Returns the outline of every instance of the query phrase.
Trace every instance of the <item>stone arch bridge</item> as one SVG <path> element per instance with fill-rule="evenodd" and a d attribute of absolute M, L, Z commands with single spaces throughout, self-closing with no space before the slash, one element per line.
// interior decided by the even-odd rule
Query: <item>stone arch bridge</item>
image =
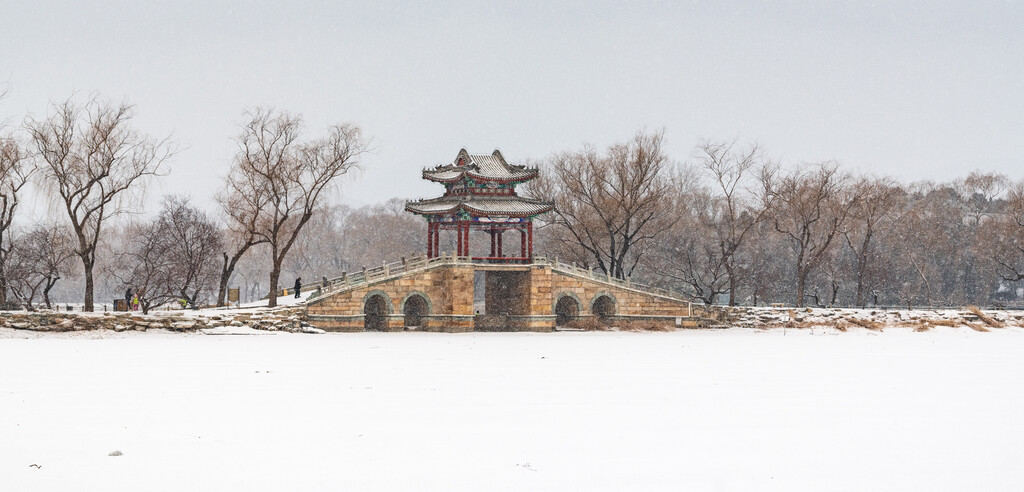
<path fill-rule="evenodd" d="M 597 318 L 605 321 L 652 320 L 670 325 L 693 327 L 702 325 L 708 314 L 673 292 L 642 286 L 541 257 L 533 257 L 531 263 L 519 264 L 474 262 L 470 257 L 447 255 L 430 258 L 419 257 L 334 279 L 307 303 L 307 317 L 313 325 L 329 331 L 400 331 L 408 329 L 451 332 L 488 331 L 550 331 L 574 320 Z"/>

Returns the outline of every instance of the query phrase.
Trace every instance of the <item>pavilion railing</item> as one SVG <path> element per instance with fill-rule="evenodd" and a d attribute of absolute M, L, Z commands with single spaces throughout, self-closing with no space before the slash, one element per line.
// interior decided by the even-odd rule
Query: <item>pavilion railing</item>
<path fill-rule="evenodd" d="M 339 276 L 323 282 L 319 287 L 319 293 L 314 295 L 311 299 L 342 290 L 353 288 L 416 271 L 451 264 L 472 264 L 476 262 L 494 260 L 490 258 L 476 258 L 451 254 L 429 258 L 424 255 L 402 258 L 399 262 L 385 263 L 373 268 L 364 268 L 360 271 L 350 273 L 346 272 Z M 535 255 L 528 264 L 550 265 L 553 270 L 616 286 L 674 299 L 689 301 L 682 293 L 634 282 L 630 278 L 620 279 L 609 274 L 594 272 L 593 267 L 585 268 L 572 263 L 561 262 L 556 258 L 549 258 Z M 510 258 L 514 260 L 525 260 L 521 258 Z"/>

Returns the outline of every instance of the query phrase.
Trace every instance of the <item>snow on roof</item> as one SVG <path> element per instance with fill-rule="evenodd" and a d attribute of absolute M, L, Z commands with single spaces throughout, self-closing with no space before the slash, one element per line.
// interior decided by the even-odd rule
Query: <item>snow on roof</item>
<path fill-rule="evenodd" d="M 461 209 L 475 215 L 499 214 L 508 215 L 535 215 L 551 211 L 554 203 L 514 196 L 506 197 L 472 197 L 468 199 L 452 196 L 412 202 L 407 202 L 405 210 L 422 215 L 445 214 L 453 213 Z"/>
<path fill-rule="evenodd" d="M 470 154 L 463 148 L 454 161 L 450 164 L 441 165 L 423 172 L 424 179 L 442 182 L 448 182 L 460 179 L 464 175 L 483 180 L 516 181 L 524 181 L 535 178 L 538 172 L 536 168 L 530 168 L 520 165 L 509 165 L 500 152 L 496 150 L 490 154 Z"/>

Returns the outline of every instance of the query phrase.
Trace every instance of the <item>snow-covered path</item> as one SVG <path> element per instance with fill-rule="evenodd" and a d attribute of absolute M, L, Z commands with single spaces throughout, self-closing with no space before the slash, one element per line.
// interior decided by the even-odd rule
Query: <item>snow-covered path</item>
<path fill-rule="evenodd" d="M 1016 490 L 1024 480 L 1024 362 L 1024 330 L 1013 328 L 980 333 L 965 329 L 831 334 L 734 329 L 664 333 L 446 334 L 417 333 L 242 336 L 215 336 L 125 332 L 51 334 L 28 340 L 0 332 L 0 490 L 174 490 Z"/>

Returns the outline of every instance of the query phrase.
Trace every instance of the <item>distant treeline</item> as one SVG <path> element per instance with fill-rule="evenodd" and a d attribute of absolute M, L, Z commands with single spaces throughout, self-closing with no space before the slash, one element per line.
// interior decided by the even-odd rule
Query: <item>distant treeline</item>
<path fill-rule="evenodd" d="M 541 165 L 547 176 L 533 191 L 556 198 L 557 207 L 544 230 L 545 251 L 613 275 L 639 277 L 644 281 L 685 291 L 701 302 L 758 305 L 778 303 L 801 306 L 907 306 L 1020 305 L 1020 289 L 1024 274 L 1024 183 L 999 174 L 976 171 L 952 182 L 901 183 L 887 177 L 851 173 L 835 162 L 784 164 L 771 159 L 759 145 L 711 141 L 702 142 L 684 165 L 674 165 L 662 149 L 662 133 L 639 134 L 630 142 L 599 152 L 592 148 L 557 154 Z"/>
<path fill-rule="evenodd" d="M 782 164 L 754 143 L 703 141 L 685 162 L 676 162 L 663 150 L 663 132 L 640 132 L 628 141 L 600 150 L 592 146 L 557 153 L 535 162 L 542 174 L 520 192 L 555 202 L 555 211 L 537 218 L 536 252 L 598 271 L 684 292 L 703 303 L 820 305 L 825 306 L 903 306 L 1020 305 L 1024 265 L 1024 182 L 980 170 L 948 183 L 900 183 L 890 178 L 852 173 L 836 162 Z M 133 128 L 134 106 L 94 99 L 53 104 L 46 116 L 0 127 L 0 305 L 32 308 L 40 302 L 83 300 L 89 310 L 95 300 L 140 293 L 144 309 L 171 301 L 193 306 L 224 303 L 227 286 L 241 286 L 243 301 L 260 298 L 301 276 L 306 284 L 424 251 L 426 223 L 404 210 L 402 199 L 355 209 L 341 203 L 333 185 L 356 164 L 368 144 L 355 124 L 339 124 L 308 138 L 300 116 L 259 108 L 244 113 L 231 162 L 214 210 L 203 210 L 181 196 L 167 196 L 157 217 L 147 220 L 131 214 L 146 183 L 160 178 L 177 151 L 174 142 L 144 134 Z M 45 195 L 59 215 L 51 222 L 20 228 L 15 220 L 25 191 L 33 186 Z M 441 239 L 441 252 L 455 250 L 453 235 Z"/>
<path fill-rule="evenodd" d="M 51 106 L 43 118 L 27 117 L 21 127 L 0 126 L 0 307 L 34 309 L 39 299 L 48 307 L 53 304 L 49 294 L 61 279 L 78 277 L 83 285 L 81 297 L 85 311 L 93 311 L 97 294 L 116 297 L 139 296 L 143 310 L 170 302 L 191 306 L 214 303 L 222 306 L 236 267 L 253 248 L 262 249 L 267 279 L 265 293 L 277 292 L 282 266 L 312 220 L 329 205 L 329 196 L 339 178 L 355 166 L 368 145 L 357 125 L 335 124 L 318 136 L 309 137 L 300 116 L 261 108 L 245 111 L 236 140 L 237 149 L 216 199 L 220 209 L 211 213 L 194 206 L 186 197 L 166 196 L 160 213 L 152 220 L 131 219 L 147 183 L 164 176 L 178 148 L 173 141 L 144 134 L 134 127 L 135 107 L 127 103 L 113 103 L 94 96 L 82 102 L 73 97 Z M 58 213 L 54 221 L 25 228 L 14 226 L 22 199 L 29 186 L 39 189 Z"/>

